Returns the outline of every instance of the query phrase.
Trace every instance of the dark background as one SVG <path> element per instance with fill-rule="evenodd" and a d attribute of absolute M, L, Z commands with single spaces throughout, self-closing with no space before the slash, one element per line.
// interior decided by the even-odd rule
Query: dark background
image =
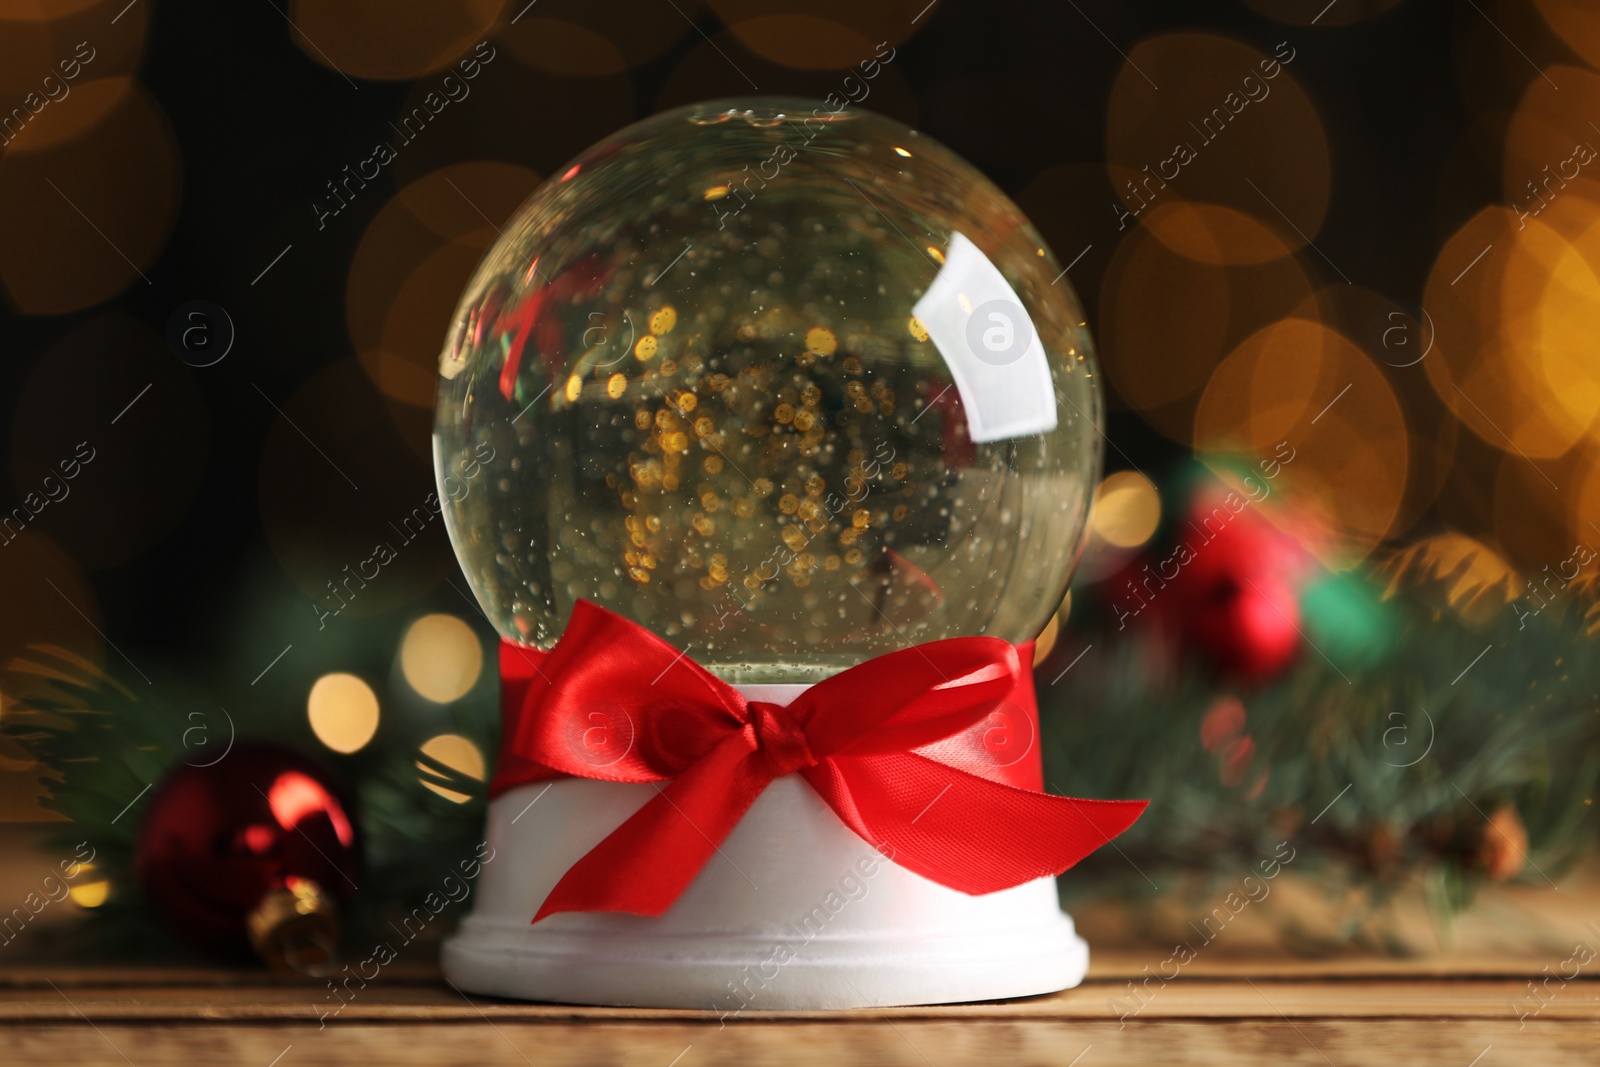
<path fill-rule="evenodd" d="M 247 691 L 249 678 L 283 643 L 260 631 L 291 624 L 257 616 L 260 603 L 288 605 L 296 626 L 316 628 L 304 574 L 336 573 L 385 521 L 405 513 L 431 489 L 424 409 L 388 401 L 358 369 L 346 315 L 347 284 L 363 234 L 401 187 L 447 164 L 496 159 L 551 176 L 584 147 L 626 123 L 691 99 L 750 93 L 824 95 L 848 69 L 796 70 L 743 47 L 716 9 L 684 0 L 580 5 L 541 0 L 526 17 L 568 19 L 652 53 L 619 72 L 557 75 L 518 58 L 503 30 L 521 4 L 507 4 L 487 36 L 498 51 L 472 87 L 322 230 L 311 205 L 443 71 L 408 80 L 346 79 L 296 38 L 283 0 L 228 4 L 142 0 L 110 24 L 124 3 L 89 3 L 70 13 L 45 45 L 23 23 L 4 23 L 10 54 L 49 65 L 80 39 L 132 41 L 118 53 L 108 42 L 74 85 L 112 74 L 135 76 L 171 127 L 177 198 L 169 233 L 117 291 L 61 313 L 31 313 L 8 292 L 0 360 L 0 413 L 10 461 L 0 468 L 0 501 L 11 507 L 79 440 L 91 440 L 98 457 L 30 527 L 34 547 L 0 546 L 6 653 L 29 641 L 73 642 L 87 621 L 133 663 L 166 662 Z M 1313 27 L 1318 2 L 1036 3 L 942 0 L 921 13 L 865 105 L 905 120 L 955 149 L 1025 206 L 1063 264 L 1091 244 L 1071 277 L 1096 328 L 1102 279 L 1118 238 L 1109 194 L 1034 183 L 1051 168 L 1104 161 L 1110 87 L 1137 41 L 1172 30 L 1219 33 L 1267 54 L 1283 40 L 1298 50 L 1290 72 L 1314 102 L 1328 134 L 1334 191 L 1316 246 L 1357 284 L 1402 301 L 1416 301 L 1441 241 L 1500 189 L 1494 130 L 1534 72 L 1511 48 L 1544 62 L 1564 51 L 1527 4 L 1472 5 L 1441 2 L 1338 3 Z M 115 259 L 52 196 L 97 203 L 92 187 L 139 173 L 139 150 L 112 143 L 85 152 L 35 152 L 29 164 L 60 187 L 0 172 L 12 272 L 59 244 L 37 219 L 46 213 L 90 255 Z M 417 612 L 425 603 L 471 616 L 440 524 L 417 545 L 393 597 L 370 610 Z M 196 299 L 226 309 L 238 336 L 217 365 L 191 369 L 162 343 L 176 308 Z M 1108 470 L 1134 463 L 1154 475 L 1188 453 L 1124 408 L 1111 416 Z M 1455 483 L 1395 539 L 1450 522 L 1487 521 L 1471 489 L 1479 440 L 1462 433 Z M 873 21 L 916 17 L 921 4 L 834 5 L 874 45 Z M 114 239 L 146 210 L 137 197 L 97 222 Z M 33 85 L 44 74 L 15 67 L 8 84 Z M 153 386 L 114 426 L 109 421 L 147 382 Z M 325 571 L 292 558 L 303 542 Z M 118 666 L 118 653 L 99 646 L 90 656 Z M 1315 255 L 1301 264 L 1332 279 Z"/>

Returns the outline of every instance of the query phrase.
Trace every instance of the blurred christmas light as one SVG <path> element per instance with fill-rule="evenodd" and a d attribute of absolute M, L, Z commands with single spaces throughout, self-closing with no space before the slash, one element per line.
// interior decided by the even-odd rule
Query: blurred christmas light
<path fill-rule="evenodd" d="M 1263 508 L 1265 517 L 1290 524 L 1297 540 L 1331 569 L 1345 569 L 1360 561 L 1390 532 L 1405 493 L 1410 453 L 1405 418 L 1390 384 L 1368 355 L 1342 334 L 1318 322 L 1291 317 L 1256 332 L 1219 366 L 1201 400 L 1195 423 L 1195 449 L 1239 495 L 1258 505 L 1279 494 L 1290 509 Z"/>
<path fill-rule="evenodd" d="M 483 661 L 482 648 L 476 635 L 463 620 L 448 614 L 430 614 L 419 619 L 408 628 L 403 640 L 400 655 L 401 668 L 406 680 L 418 694 L 435 703 L 443 704 L 457 700 L 471 690 L 480 675 Z"/>
<path fill-rule="evenodd" d="M 1533 0 L 1533 4 L 1553 32 L 1586 62 L 1593 66 L 1600 66 L 1600 13 L 1591 0 Z M 1559 84 L 1568 84 L 1557 79 Z"/>
<path fill-rule="evenodd" d="M 900 44 L 934 19 L 924 17 L 926 0 L 895 0 L 889 3 L 864 4 L 851 0 L 708 0 L 712 10 L 747 47 L 769 59 L 804 68 L 787 50 L 800 46 L 781 44 L 774 35 L 781 30 L 803 37 L 837 39 L 846 34 L 867 41 L 884 43 L 878 47 Z M 865 52 L 843 58 L 833 66 L 847 67 L 872 55 L 871 46 Z M 751 24 L 771 20 L 772 26 L 752 28 Z M 823 25 L 807 26 L 802 20 Z M 789 53 L 789 59 L 778 58 Z"/>
<path fill-rule="evenodd" d="M 122 103 L 129 94 L 137 90 L 138 83 L 131 77 L 84 78 L 81 82 L 68 84 L 67 94 L 40 111 L 39 117 L 15 130 L 15 123 L 4 132 L 12 138 L 6 146 L 8 152 L 25 153 L 40 151 L 66 144 L 91 131 Z"/>
<path fill-rule="evenodd" d="M 1506 605 L 1524 593 L 1524 582 L 1507 561 L 1490 547 L 1462 533 L 1450 531 L 1423 539 L 1395 555 L 1382 568 L 1390 580 L 1384 596 L 1391 597 L 1401 590 L 1437 580 L 1446 581 L 1445 593 L 1449 606 L 1468 616 L 1503 612 Z"/>
<path fill-rule="evenodd" d="M 109 880 L 101 879 L 93 881 L 75 881 L 69 889 L 69 896 L 73 903 L 85 909 L 100 907 L 108 899 L 110 888 Z M 77 878 L 94 869 L 94 865 L 89 863 L 79 865 Z"/>
<path fill-rule="evenodd" d="M 1368 668 L 1376 664 L 1392 646 L 1397 631 L 1392 608 L 1380 599 L 1374 586 L 1364 575 L 1324 574 L 1313 579 L 1301 594 L 1301 614 L 1308 640 L 1334 661 L 1348 668 Z"/>
<path fill-rule="evenodd" d="M 33 118 L 16 140 L 17 152 L 9 148 L 0 156 L 0 229 L 7 237 L 0 245 L 0 280 L 15 306 L 27 314 L 61 314 L 105 301 L 133 283 L 150 280 L 145 275 L 162 252 L 179 206 L 181 166 L 175 137 L 157 100 L 130 78 L 110 78 L 85 82 Z"/>
<path fill-rule="evenodd" d="M 141 65 L 150 15 L 150 4 L 127 5 L 126 0 L 8 0 L 0 3 L 0 93 L 12 98 L 6 107 L 22 106 L 26 110 L 37 110 L 37 100 L 48 99 L 50 109 L 93 79 L 106 79 L 135 73 Z"/>
<path fill-rule="evenodd" d="M 1335 282 L 1321 288 L 1293 316 L 1320 321 L 1338 330 L 1386 369 L 1385 376 L 1402 408 L 1408 430 L 1409 464 L 1404 501 L 1389 534 L 1392 538 L 1410 529 L 1429 512 L 1451 474 L 1457 456 L 1460 424 L 1451 410 L 1441 405 L 1420 364 L 1427 359 L 1435 359 L 1436 331 L 1430 314 L 1417 304 L 1357 285 Z"/>
<path fill-rule="evenodd" d="M 319 678 L 310 691 L 307 703 L 307 714 L 312 729 L 319 741 L 335 752 L 349 754 L 359 751 L 373 738 L 378 727 L 380 712 L 377 696 L 369 685 L 357 676 L 346 673 L 330 673 Z"/>
<path fill-rule="evenodd" d="M 399 80 L 416 78 L 449 65 L 489 35 L 500 17 L 505 0 L 345 0 L 292 0 L 287 17 L 293 29 L 292 38 L 309 59 L 332 69 L 346 77 Z"/>
<path fill-rule="evenodd" d="M 500 38 L 517 61 L 553 75 L 578 78 L 622 74 L 630 64 L 615 44 L 594 30 L 562 19 L 529 17 L 521 19 L 503 30 Z"/>
<path fill-rule="evenodd" d="M 1137 173 L 1114 190 L 1126 209 L 1119 226 L 1130 224 L 1154 206 L 1181 200 L 1221 205 L 1247 215 L 1290 220 L 1295 248 L 1304 245 L 1323 225 L 1331 187 L 1330 153 L 1319 112 L 1289 70 L 1299 54 L 1288 42 L 1279 43 L 1271 57 L 1239 41 L 1211 33 L 1179 32 L 1149 37 L 1131 49 L 1111 88 L 1107 109 L 1106 157 L 1109 163 Z"/>
<path fill-rule="evenodd" d="M 1218 266 L 1176 251 L 1147 226 L 1139 226 L 1120 241 L 1108 267 L 1101 292 L 1101 352 L 1108 376 L 1122 398 L 1160 432 L 1184 444 L 1193 444 L 1195 407 L 1217 365 L 1251 333 L 1287 315 L 1313 292 L 1303 266 L 1290 254 L 1256 265 Z M 1148 314 L 1151 306 L 1163 307 L 1163 315 Z"/>
<path fill-rule="evenodd" d="M 0 525 L 0 584 L 7 592 L 6 612 L 0 613 L 0 663 L 13 666 L 25 660 L 25 651 L 32 645 L 68 650 L 88 664 L 100 664 L 104 655 L 103 616 L 95 589 L 80 565 L 47 535 L 28 528 L 17 534 Z M 9 701 L 23 699 L 46 685 L 49 677 L 29 671 L 10 671 L 4 680 Z"/>
<path fill-rule="evenodd" d="M 1567 197 L 1542 218 L 1520 218 L 1517 210 L 1496 205 L 1484 208 L 1459 228 L 1438 253 L 1422 300 L 1437 329 L 1436 356 L 1421 362 L 1435 391 L 1464 425 L 1493 447 L 1534 459 L 1560 457 L 1582 438 L 1600 410 L 1600 378 L 1593 372 L 1587 343 L 1594 315 L 1600 312 L 1600 280 L 1581 251 L 1559 232 L 1579 225 L 1568 216 L 1596 210 L 1586 199 Z"/>
<path fill-rule="evenodd" d="M 578 56 L 600 61 L 579 75 L 609 74 L 609 51 L 619 52 L 628 66 L 635 66 L 668 50 L 684 36 L 693 36 L 704 8 L 704 0 L 676 0 L 671 4 L 640 4 L 635 0 L 541 0 L 529 10 L 519 4 L 511 21 L 500 28 L 496 41 L 503 41 L 516 60 L 536 68 L 569 71 L 574 65 L 572 56 L 556 57 L 553 46 L 571 44 Z M 603 49 L 597 41 L 580 38 L 572 29 L 583 29 L 609 46 Z"/>
<path fill-rule="evenodd" d="M 486 777 L 486 761 L 477 746 L 468 739 L 456 734 L 443 734 L 431 738 L 421 746 L 421 752 L 432 760 L 468 777 L 481 781 Z M 416 761 L 416 765 L 425 775 L 421 780 L 423 785 L 434 792 L 457 803 L 466 802 L 470 797 L 458 791 L 446 788 L 426 778 L 439 776 L 422 761 Z"/>
<path fill-rule="evenodd" d="M 1200 725 L 1200 737 L 1203 748 L 1208 752 L 1216 754 L 1245 730 L 1247 714 L 1245 706 L 1237 696 L 1226 694 L 1217 698 L 1207 710 Z"/>
<path fill-rule="evenodd" d="M 363 367 L 387 399 L 410 408 L 431 410 L 439 365 L 438 339 L 446 335 L 454 299 L 496 233 L 493 222 L 506 218 L 539 184 L 539 174 L 527 168 L 502 162 L 468 161 L 439 168 L 407 184 L 373 218 L 363 234 L 350 266 L 345 299 L 348 330 Z"/>
<path fill-rule="evenodd" d="M 1587 195 L 1579 191 L 1587 185 L 1591 201 L 1600 175 L 1600 139 L 1588 123 L 1600 110 L 1600 74 L 1581 67 L 1554 64 L 1544 71 L 1545 77 L 1531 78 L 1522 92 L 1504 134 L 1502 182 L 1508 205 L 1537 217 L 1551 202 L 1574 195 Z"/>
<path fill-rule="evenodd" d="M 1292 250 L 1286 235 L 1265 221 L 1223 205 L 1204 203 L 1175 202 L 1154 205 L 1144 217 L 1145 224 L 1155 236 L 1171 249 L 1199 262 L 1215 265 L 1259 265 L 1290 255 Z"/>
<path fill-rule="evenodd" d="M 1091 531 L 1109 544 L 1119 548 L 1134 548 L 1145 543 L 1154 533 L 1160 521 L 1161 511 L 1159 493 L 1147 477 L 1137 471 L 1120 471 L 1105 478 L 1096 489 L 1089 522 Z"/>
<path fill-rule="evenodd" d="M 846 26 L 808 14 L 765 14 L 732 24 L 732 33 L 754 52 L 783 66 L 807 70 L 836 70 L 850 67 L 862 60 L 872 58 L 874 53 L 873 43 Z"/>

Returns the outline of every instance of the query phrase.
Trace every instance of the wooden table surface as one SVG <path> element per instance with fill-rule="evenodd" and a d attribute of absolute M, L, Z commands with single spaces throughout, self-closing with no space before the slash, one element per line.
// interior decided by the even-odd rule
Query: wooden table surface
<path fill-rule="evenodd" d="M 597 1064 L 686 1067 L 720 1064 L 884 1064 L 939 1067 L 969 1063 L 1101 1067 L 1156 1064 L 1403 1064 L 1475 1067 L 1600 1065 L 1600 865 L 1590 865 L 1559 880 L 1497 887 L 1448 927 L 1415 900 L 1388 916 L 1408 955 L 1398 957 L 1337 944 L 1332 936 L 1353 910 L 1321 883 L 1284 876 L 1268 900 L 1244 913 L 1165 985 L 1152 980 L 1143 1009 L 1126 1017 L 1130 982 L 1161 968 L 1177 940 L 1193 940 L 1192 923 L 1213 901 L 1172 892 L 1158 911 L 1131 909 L 1114 900 L 1073 910 L 1092 947 L 1089 977 L 1081 987 L 1057 995 L 983 1004 L 827 1013 L 748 1012 L 725 1021 L 708 1012 L 588 1008 L 518 1003 L 460 994 L 442 981 L 423 948 L 391 965 L 335 1017 L 318 1021 L 332 1003 L 325 986 L 276 979 L 260 970 L 51 961 L 36 931 L 0 945 L 0 1067 L 158 1067 L 464 1064 L 550 1067 Z M 38 881 L 27 854 L 0 829 L 0 899 L 18 899 Z M 38 923 L 71 921 L 65 905 L 42 915 Z M 1282 933 L 1292 927 L 1303 935 L 1291 949 Z"/>
<path fill-rule="evenodd" d="M 1600 981 L 1582 974 L 1550 989 L 1535 1016 L 1525 967 L 1489 957 L 1448 962 L 1201 960 L 1152 994 L 1141 1011 L 1123 1020 L 1109 1004 L 1151 960 L 1146 953 L 1102 952 L 1083 987 L 1056 995 L 985 1004 L 825 1013 L 748 1012 L 733 1020 L 695 1011 L 589 1008 L 508 1002 L 458 993 L 429 969 L 384 975 L 323 1025 L 317 1021 L 326 990 L 250 971 L 34 965 L 0 970 L 0 1062 L 9 1065 L 241 1065 L 281 1067 L 362 1063 L 519 1065 L 636 1064 L 655 1067 L 737 1064 L 864 1063 L 942 1067 L 966 1063 L 1111 1065 L 1200 1063 L 1494 1065 L 1600 1063 Z"/>

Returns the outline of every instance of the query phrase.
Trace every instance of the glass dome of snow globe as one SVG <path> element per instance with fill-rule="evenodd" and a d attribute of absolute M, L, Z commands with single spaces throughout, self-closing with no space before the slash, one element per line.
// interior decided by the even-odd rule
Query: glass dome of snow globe
<path fill-rule="evenodd" d="M 874 656 L 945 637 L 989 635 L 1020 643 L 1035 637 L 1057 607 L 1078 557 L 1099 465 L 1099 383 L 1083 313 L 1060 265 L 1016 206 L 971 166 L 912 128 L 869 112 L 800 99 L 713 100 L 654 116 L 605 139 L 545 183 L 508 223 L 467 286 L 441 354 L 434 445 L 442 512 L 467 578 L 488 616 L 505 637 L 543 649 L 553 645 L 576 601 L 586 598 L 657 633 L 729 683 L 810 683 Z"/>

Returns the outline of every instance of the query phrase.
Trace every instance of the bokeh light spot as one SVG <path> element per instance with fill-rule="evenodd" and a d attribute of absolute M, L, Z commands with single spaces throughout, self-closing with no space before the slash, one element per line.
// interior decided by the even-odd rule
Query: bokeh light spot
<path fill-rule="evenodd" d="M 451 64 L 488 36 L 505 6 L 505 0 L 292 0 L 289 11 L 292 39 L 308 58 L 347 77 L 397 80 L 417 78 Z"/>
<path fill-rule="evenodd" d="M 1195 422 L 1195 449 L 1234 490 L 1259 503 L 1277 495 L 1287 507 L 1267 507 L 1262 514 L 1281 523 L 1329 568 L 1342 570 L 1357 564 L 1390 532 L 1404 496 L 1410 455 L 1405 419 L 1391 386 L 1370 358 L 1345 336 L 1319 322 L 1291 318 L 1266 327 L 1240 345 L 1216 371 L 1201 400 Z"/>
<path fill-rule="evenodd" d="M 330 673 L 319 678 L 313 686 L 308 697 L 307 712 L 311 727 L 318 740 L 335 752 L 349 754 L 359 751 L 369 743 L 377 731 L 380 715 L 378 699 L 371 687 L 359 677 L 346 673 Z"/>
<path fill-rule="evenodd" d="M 485 779 L 487 767 L 483 754 L 471 740 L 456 734 L 443 734 L 431 738 L 421 746 L 421 752 L 430 759 L 464 776 L 481 781 Z M 422 761 L 416 761 L 416 766 L 423 772 L 422 783 L 428 789 L 456 803 L 462 803 L 471 798 L 467 795 L 445 787 L 432 780 L 437 774 Z"/>
<path fill-rule="evenodd" d="M 1112 258 L 1102 290 L 1100 323 L 1103 360 L 1109 377 L 1121 398 L 1159 431 L 1184 444 L 1193 444 L 1195 405 L 1218 363 L 1251 333 L 1288 314 L 1311 294 L 1311 286 L 1297 258 L 1287 255 L 1257 265 L 1217 266 L 1178 252 L 1141 225 L 1122 240 Z"/>
<path fill-rule="evenodd" d="M 87 909 L 97 908 L 104 904 L 110 895 L 110 882 L 106 879 L 82 880 L 88 873 L 94 870 L 94 865 L 89 863 L 78 864 L 75 878 L 68 891 L 70 899 L 78 906 Z"/>
<path fill-rule="evenodd" d="M 508 50 L 518 61 L 550 74 L 567 77 L 582 77 L 621 74 L 628 69 L 628 61 L 612 42 L 590 28 L 559 19 L 528 17 L 505 29 L 502 36 Z"/>
<path fill-rule="evenodd" d="M 1090 529 L 1108 544 L 1121 548 L 1132 548 L 1143 544 L 1153 535 L 1159 523 L 1161 512 L 1159 493 L 1147 477 L 1136 471 L 1120 471 L 1105 478 L 1096 490 L 1090 517 Z"/>
<path fill-rule="evenodd" d="M 175 139 L 156 100 L 129 79 L 106 79 L 103 84 L 87 83 L 37 115 L 22 133 L 32 150 L 0 153 L 0 281 L 14 304 L 28 314 L 56 314 L 78 310 L 106 300 L 133 283 L 141 283 L 165 245 L 179 202 L 179 162 Z"/>
<path fill-rule="evenodd" d="M 1107 160 L 1131 173 L 1114 190 L 1129 212 L 1138 216 L 1155 204 L 1183 200 L 1225 205 L 1245 214 L 1293 221 L 1296 246 L 1314 238 L 1325 218 L 1331 185 L 1328 142 L 1318 112 L 1291 72 L 1299 53 L 1285 41 L 1270 56 L 1238 41 L 1209 33 L 1181 32 L 1149 37 L 1130 51 L 1110 91 L 1107 122 Z"/>
<path fill-rule="evenodd" d="M 756 17 L 730 26 L 731 32 L 759 55 L 785 66 L 808 70 L 846 68 L 873 56 L 874 46 L 859 34 L 840 24 L 804 14 L 775 14 Z"/>
<path fill-rule="evenodd" d="M 447 703 L 457 700 L 471 690 L 480 676 L 483 662 L 482 648 L 477 636 L 468 624 L 453 615 L 431 614 L 420 618 L 409 627 L 403 639 L 400 656 L 402 672 L 407 681 L 418 694 L 435 703 Z"/>

